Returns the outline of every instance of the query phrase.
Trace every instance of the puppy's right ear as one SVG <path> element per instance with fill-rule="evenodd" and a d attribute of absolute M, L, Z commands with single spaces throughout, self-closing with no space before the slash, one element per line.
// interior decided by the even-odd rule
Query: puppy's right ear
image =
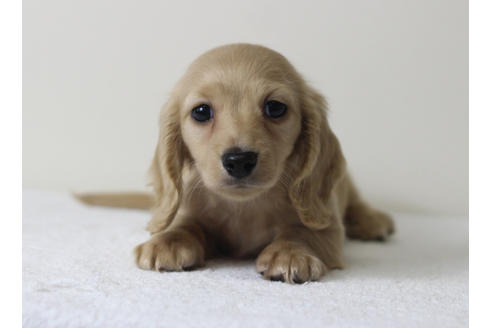
<path fill-rule="evenodd" d="M 182 191 L 182 170 L 184 162 L 185 152 L 185 148 L 180 129 L 180 119 L 178 103 L 173 96 L 161 111 L 159 122 L 159 136 L 155 153 L 149 173 L 156 196 L 156 203 L 153 212 L 153 216 L 146 229 L 153 234 L 163 230 L 172 222 L 178 210 L 181 199 Z"/>

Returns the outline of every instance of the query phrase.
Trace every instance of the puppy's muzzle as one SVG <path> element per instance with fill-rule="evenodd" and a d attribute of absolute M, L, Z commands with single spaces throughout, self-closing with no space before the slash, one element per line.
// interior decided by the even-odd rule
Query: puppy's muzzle
<path fill-rule="evenodd" d="M 240 179 L 244 178 L 250 175 L 254 169 L 257 163 L 257 159 L 258 155 L 256 152 L 247 151 L 245 152 L 237 148 L 233 148 L 235 149 L 231 149 L 222 155 L 222 162 L 223 166 L 230 176 L 235 178 Z"/>

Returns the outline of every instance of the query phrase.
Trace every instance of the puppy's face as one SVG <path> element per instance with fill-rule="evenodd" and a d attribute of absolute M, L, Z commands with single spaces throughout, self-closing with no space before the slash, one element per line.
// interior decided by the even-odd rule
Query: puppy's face
<path fill-rule="evenodd" d="M 147 229 L 153 233 L 161 231 L 169 225 L 177 214 L 179 209 L 188 206 L 183 213 L 197 213 L 203 210 L 203 202 L 185 202 L 200 183 L 210 192 L 235 201 L 243 201 L 268 196 L 268 200 L 283 199 L 291 203 L 303 224 L 314 229 L 325 229 L 336 217 L 331 209 L 329 199 L 334 186 L 345 175 L 345 162 L 337 139 L 330 129 L 326 117 L 327 105 L 322 95 L 308 85 L 285 58 L 276 52 L 261 46 L 245 44 L 235 44 L 218 47 L 200 56 L 190 67 L 174 89 L 167 103 L 161 112 L 159 138 L 150 171 L 157 202 L 155 214 Z M 190 179 L 184 167 L 190 167 L 200 175 L 201 180 Z"/>
<path fill-rule="evenodd" d="M 293 150 L 301 129 L 301 116 L 299 100 L 296 91 L 295 78 L 290 66 L 281 58 L 271 58 L 272 54 L 262 60 L 243 53 L 237 53 L 235 58 L 223 58 L 218 54 L 198 59 L 191 67 L 181 84 L 182 88 L 180 111 L 181 133 L 185 144 L 192 158 L 193 165 L 199 173 L 204 185 L 210 190 L 224 197 L 239 200 L 253 199 L 274 186 L 281 179 L 286 163 Z"/>

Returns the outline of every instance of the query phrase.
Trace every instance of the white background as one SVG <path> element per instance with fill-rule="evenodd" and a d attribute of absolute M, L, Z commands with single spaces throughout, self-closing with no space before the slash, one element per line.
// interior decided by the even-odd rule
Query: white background
<path fill-rule="evenodd" d="M 43 1 L 25 0 L 23 9 L 23 187 L 59 190 L 97 190 L 144 189 L 145 175 L 156 141 L 158 112 L 173 85 L 194 58 L 211 47 L 232 42 L 260 43 L 283 53 L 311 83 L 326 95 L 331 105 L 330 121 L 341 142 L 353 176 L 367 198 L 377 205 L 389 210 L 466 215 L 468 208 L 468 1 L 443 0 L 327 1 L 115 1 Z"/>

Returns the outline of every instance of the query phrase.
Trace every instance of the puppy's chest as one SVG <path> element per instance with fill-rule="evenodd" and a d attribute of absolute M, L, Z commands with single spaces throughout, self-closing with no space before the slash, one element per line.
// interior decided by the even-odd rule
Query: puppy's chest
<path fill-rule="evenodd" d="M 294 209 L 288 204 L 275 204 L 264 202 L 259 202 L 232 206 L 229 204 L 216 204 L 203 218 L 202 224 L 215 238 L 221 251 L 229 255 L 236 257 L 243 257 L 254 256 L 265 247 L 284 226 L 292 224 L 297 221 L 297 216 Z"/>

